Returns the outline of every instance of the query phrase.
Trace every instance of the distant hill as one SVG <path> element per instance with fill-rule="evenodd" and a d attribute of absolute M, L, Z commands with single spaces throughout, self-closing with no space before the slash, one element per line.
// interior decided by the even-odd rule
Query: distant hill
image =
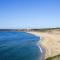
<path fill-rule="evenodd" d="M 0 29 L 0 31 L 43 31 L 41 32 L 48 31 L 55 30 L 59 30 L 60 32 L 60 28 L 40 28 L 36 29 Z"/>

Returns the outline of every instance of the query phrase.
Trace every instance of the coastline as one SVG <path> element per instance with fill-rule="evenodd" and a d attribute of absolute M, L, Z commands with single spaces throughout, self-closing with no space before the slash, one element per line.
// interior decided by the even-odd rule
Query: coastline
<path fill-rule="evenodd" d="M 33 33 L 34 32 L 28 32 L 26 33 L 32 34 L 38 37 L 40 37 L 40 39 L 37 43 L 37 45 L 39 48 L 41 52 L 41 54 L 42 54 L 40 59 L 38 60 L 45 60 L 45 48 L 40 44 L 41 38 L 42 37 L 38 35 Z"/>
<path fill-rule="evenodd" d="M 52 32 L 41 32 L 35 31 L 27 32 L 33 34 L 37 36 L 41 37 L 41 39 L 38 43 L 42 45 L 44 48 L 46 52 L 45 53 L 45 59 L 49 58 L 50 57 L 56 56 L 56 55 L 60 54 L 60 47 L 59 49 L 60 45 L 60 36 L 59 38 L 60 34 L 59 32 L 60 32 L 60 31 L 54 31 L 52 29 Z"/>

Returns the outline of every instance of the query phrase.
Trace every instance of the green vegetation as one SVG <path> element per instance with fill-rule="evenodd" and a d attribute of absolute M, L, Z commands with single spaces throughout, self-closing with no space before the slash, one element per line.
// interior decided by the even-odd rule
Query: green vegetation
<path fill-rule="evenodd" d="M 50 57 L 45 60 L 60 60 L 60 54 L 52 57 Z"/>
<path fill-rule="evenodd" d="M 52 30 L 56 30 L 60 31 L 60 28 L 43 28 L 39 29 L 40 28 L 36 29 L 29 29 L 32 31 L 36 31 L 40 32 L 38 31 L 43 32 L 48 32 L 46 31 L 51 32 Z"/>

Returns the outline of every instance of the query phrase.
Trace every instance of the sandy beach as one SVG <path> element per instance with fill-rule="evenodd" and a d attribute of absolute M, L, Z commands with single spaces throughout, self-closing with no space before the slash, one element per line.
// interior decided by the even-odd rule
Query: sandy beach
<path fill-rule="evenodd" d="M 56 30 L 53 30 L 49 32 L 48 31 L 46 32 L 40 32 L 34 31 L 28 32 L 35 35 L 41 37 L 41 41 L 40 39 L 39 44 L 41 44 L 45 49 L 46 50 L 45 55 L 45 59 L 49 57 L 52 57 L 57 55 L 60 54 L 60 31 Z"/>

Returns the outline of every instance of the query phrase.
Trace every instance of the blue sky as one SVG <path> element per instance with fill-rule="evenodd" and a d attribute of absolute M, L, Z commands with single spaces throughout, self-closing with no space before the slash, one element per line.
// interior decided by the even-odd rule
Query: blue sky
<path fill-rule="evenodd" d="M 7 28 L 8 29 L 13 28 L 13 29 L 17 28 L 21 29 L 19 28 L 45 28 L 49 27 L 47 28 L 52 27 L 60 27 L 60 0 L 0 0 L 0 28 L 4 28 L 2 29 Z"/>

